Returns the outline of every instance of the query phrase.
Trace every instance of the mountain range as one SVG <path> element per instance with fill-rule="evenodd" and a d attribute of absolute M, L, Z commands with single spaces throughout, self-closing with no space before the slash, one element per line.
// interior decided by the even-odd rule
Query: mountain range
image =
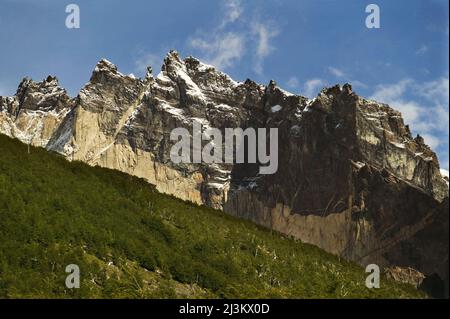
<path fill-rule="evenodd" d="M 155 77 L 150 66 L 144 79 L 120 73 L 115 65 L 104 59 L 97 63 L 89 81 L 73 99 L 53 75 L 38 83 L 25 77 L 13 97 L 0 97 L 0 132 L 30 145 L 40 147 L 61 155 L 70 161 L 81 161 L 91 165 L 114 169 L 144 179 L 159 191 L 187 201 L 217 209 L 287 235 L 364 266 L 377 263 L 396 279 L 419 286 L 430 281 L 441 290 L 439 294 L 448 296 L 448 242 L 449 226 L 448 203 L 448 173 L 441 169 L 436 155 L 420 136 L 413 137 L 409 126 L 404 123 L 401 113 L 385 104 L 358 96 L 349 84 L 324 88 L 313 100 L 285 91 L 273 81 L 264 86 L 248 79 L 240 82 L 193 57 L 181 58 L 177 52 L 171 50 L 165 58 L 160 72 Z M 261 176 L 258 163 L 174 163 L 170 158 L 172 142 L 169 135 L 173 129 L 183 127 L 190 130 L 194 122 L 208 128 L 279 128 L 278 172 Z"/>

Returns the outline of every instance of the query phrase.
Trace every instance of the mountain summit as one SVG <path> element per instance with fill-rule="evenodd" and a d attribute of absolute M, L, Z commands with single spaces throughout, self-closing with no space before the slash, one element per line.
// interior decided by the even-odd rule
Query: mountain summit
<path fill-rule="evenodd" d="M 145 179 L 159 190 L 185 200 L 219 209 L 318 246 L 332 253 L 365 265 L 376 264 L 389 270 L 414 268 L 429 278 L 437 278 L 446 284 L 448 295 L 448 178 L 442 176 L 436 154 L 426 145 L 420 135 L 414 138 L 399 112 L 384 104 L 357 96 L 349 84 L 325 88 L 313 100 L 284 91 L 272 80 L 267 86 L 250 81 L 240 82 L 192 57 L 182 59 L 177 52 L 171 51 L 164 60 L 161 72 L 155 77 L 149 71 L 144 79 L 120 73 L 115 65 L 105 59 L 98 62 L 89 81 L 75 99 L 71 99 L 53 76 L 39 83 L 26 78 L 22 81 L 14 97 L 0 97 L 0 132 L 25 142 L 64 155 L 67 159 L 119 170 Z M 200 163 L 174 163 L 170 161 L 171 131 L 179 127 L 190 129 L 194 121 L 211 128 L 279 128 L 279 170 L 273 175 L 258 175 L 258 164 Z"/>

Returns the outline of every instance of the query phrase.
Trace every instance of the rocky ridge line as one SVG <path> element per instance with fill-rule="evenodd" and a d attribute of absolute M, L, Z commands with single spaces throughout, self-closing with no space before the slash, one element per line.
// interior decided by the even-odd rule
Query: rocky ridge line
<path fill-rule="evenodd" d="M 161 72 L 155 77 L 150 70 L 144 80 L 122 74 L 108 60 L 101 60 L 94 69 L 90 80 L 73 100 L 52 76 L 39 83 L 24 78 L 14 97 L 0 97 L 0 132 L 21 140 L 63 154 L 68 160 L 77 160 L 118 170 L 141 177 L 156 185 L 159 190 L 187 200 L 217 208 L 295 237 L 362 264 L 376 263 L 382 266 L 410 267 L 448 282 L 448 228 L 442 228 L 448 221 L 448 214 L 442 214 L 442 210 L 448 208 L 448 178 L 442 176 L 436 154 L 426 145 L 420 135 L 414 138 L 398 112 L 384 104 L 362 98 L 353 92 L 350 84 L 325 88 L 312 100 L 283 91 L 273 80 L 266 87 L 251 81 L 239 82 L 192 57 L 183 60 L 174 50 L 165 57 Z M 175 164 L 170 161 L 170 133 L 173 128 L 186 127 L 189 131 L 194 120 L 204 127 L 225 128 L 230 127 L 279 128 L 279 170 L 273 175 L 259 175 L 256 164 Z"/>

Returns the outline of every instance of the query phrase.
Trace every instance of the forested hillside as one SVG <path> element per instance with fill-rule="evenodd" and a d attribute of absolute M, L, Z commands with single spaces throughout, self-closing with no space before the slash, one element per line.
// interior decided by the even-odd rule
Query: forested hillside
<path fill-rule="evenodd" d="M 422 293 L 409 286 L 382 279 L 380 289 L 369 289 L 365 287 L 366 274 L 362 268 L 314 247 L 206 207 L 200 207 L 160 193 L 143 180 L 116 171 L 89 166 L 80 162 L 70 162 L 43 149 L 31 147 L 1 135 L 0 140 L 0 298 L 212 298 L 311 298 L 316 297 L 337 298 L 424 297 Z M 78 289 L 67 289 L 65 267 L 70 264 L 77 264 L 80 268 L 82 286 Z"/>

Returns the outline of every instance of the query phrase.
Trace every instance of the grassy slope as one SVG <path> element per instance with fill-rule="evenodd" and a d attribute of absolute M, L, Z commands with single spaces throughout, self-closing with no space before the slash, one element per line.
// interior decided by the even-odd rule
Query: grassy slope
<path fill-rule="evenodd" d="M 111 170 L 91 167 L 79 162 L 71 163 L 42 149 L 32 148 L 28 155 L 26 145 L 0 135 L 0 298 L 16 297 L 49 298 L 61 297 L 150 298 L 184 297 L 199 298 L 221 297 L 232 298 L 273 298 L 356 297 L 360 298 L 391 297 L 419 297 L 424 296 L 411 287 L 382 279 L 381 289 L 366 289 L 364 282 L 367 275 L 361 267 L 338 258 L 314 247 L 261 228 L 249 222 L 240 220 L 211 209 L 194 205 L 157 192 L 142 180 Z M 73 263 L 81 266 L 81 289 L 66 289 L 65 284 L 65 266 Z"/>

